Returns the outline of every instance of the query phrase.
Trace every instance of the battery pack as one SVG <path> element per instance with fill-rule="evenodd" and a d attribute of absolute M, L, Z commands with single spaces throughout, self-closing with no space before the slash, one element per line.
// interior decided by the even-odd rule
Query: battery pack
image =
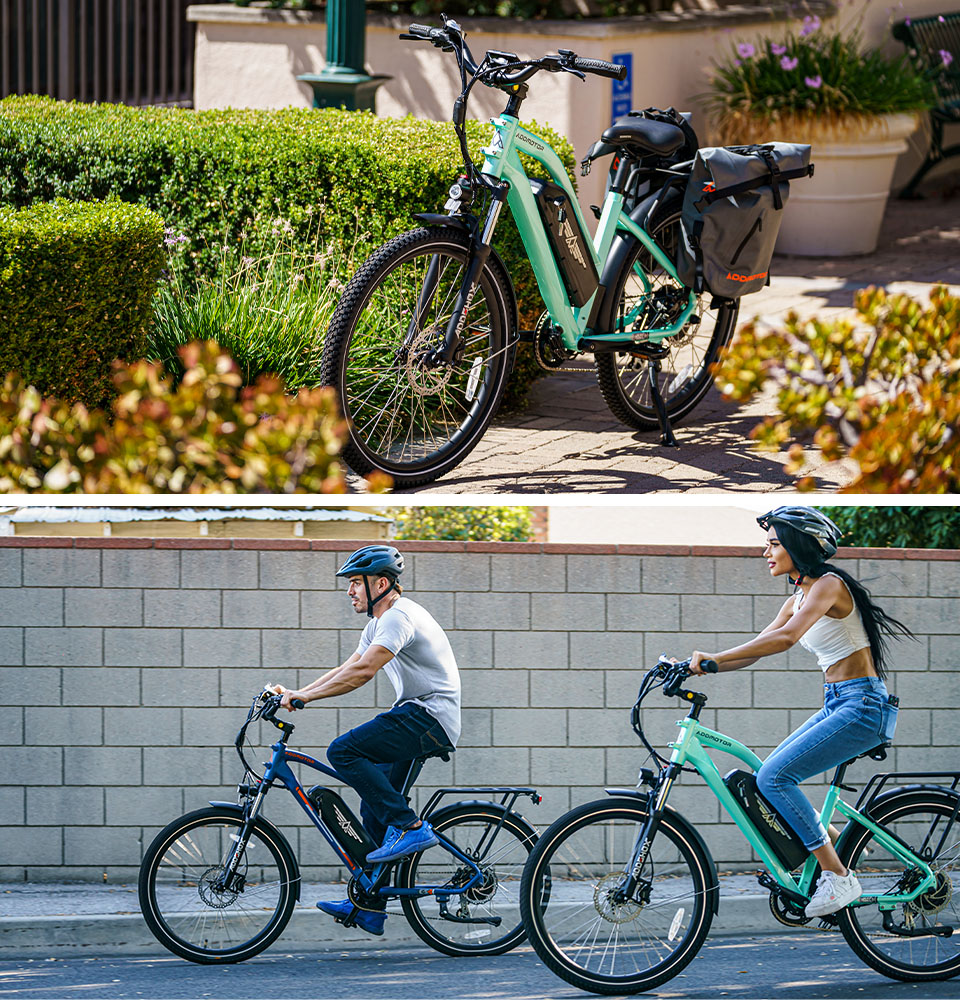
<path fill-rule="evenodd" d="M 532 178 L 530 183 L 549 242 L 571 304 L 576 307 L 583 306 L 597 290 L 599 280 L 591 243 L 581 227 L 564 188 L 556 184 Z"/>

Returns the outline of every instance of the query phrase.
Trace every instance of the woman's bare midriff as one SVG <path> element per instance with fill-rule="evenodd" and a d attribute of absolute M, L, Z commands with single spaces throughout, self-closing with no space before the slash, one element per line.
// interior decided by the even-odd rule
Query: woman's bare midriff
<path fill-rule="evenodd" d="M 865 647 L 856 651 L 848 656 L 830 666 L 824 674 L 824 683 L 835 683 L 865 677 L 877 677 L 878 675 L 873 663 L 872 656 L 869 648 Z"/>

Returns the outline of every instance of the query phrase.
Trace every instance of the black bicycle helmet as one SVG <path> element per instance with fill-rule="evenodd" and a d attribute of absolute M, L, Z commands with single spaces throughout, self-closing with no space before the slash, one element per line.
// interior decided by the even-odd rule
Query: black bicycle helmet
<path fill-rule="evenodd" d="M 367 616 L 372 618 L 375 604 L 397 587 L 397 581 L 404 568 L 403 556 L 394 546 L 380 544 L 365 546 L 355 551 L 337 571 L 336 576 L 341 577 L 362 576 L 368 601 L 367 608 Z M 381 594 L 374 598 L 369 585 L 369 576 L 389 578 L 391 585 Z"/>
<path fill-rule="evenodd" d="M 772 526 L 778 529 L 778 539 L 790 556 L 796 568 L 802 576 L 808 575 L 836 553 L 839 541 L 843 533 L 826 515 L 812 508 L 799 506 L 780 506 L 756 519 L 762 528 L 768 529 Z"/>

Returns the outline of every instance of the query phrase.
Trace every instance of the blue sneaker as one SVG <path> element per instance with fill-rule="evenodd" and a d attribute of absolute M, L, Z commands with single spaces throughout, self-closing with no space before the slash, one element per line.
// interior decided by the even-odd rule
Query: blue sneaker
<path fill-rule="evenodd" d="M 358 927 L 373 935 L 382 936 L 384 932 L 384 924 L 387 916 L 385 911 L 358 910 L 354 919 Z M 349 917 L 354 908 L 354 904 L 348 900 L 340 902 L 319 901 L 316 905 L 323 912 L 334 917 L 337 922 L 342 922 Z"/>
<path fill-rule="evenodd" d="M 377 864 L 398 859 L 436 845 L 439 841 L 428 821 L 423 821 L 419 827 L 415 828 L 402 829 L 389 826 L 382 846 L 368 854 L 366 860 L 371 863 Z"/>

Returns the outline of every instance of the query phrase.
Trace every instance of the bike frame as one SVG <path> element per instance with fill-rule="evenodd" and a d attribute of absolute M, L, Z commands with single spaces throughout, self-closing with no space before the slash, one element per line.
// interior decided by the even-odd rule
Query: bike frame
<path fill-rule="evenodd" d="M 482 150 L 485 157 L 482 173 L 509 184 L 507 201 L 551 319 L 560 328 L 564 346 L 571 351 L 578 350 L 579 339 L 587 332 L 587 326 L 599 288 L 581 308 L 571 306 L 520 156 L 521 152 L 532 157 L 543 165 L 554 182 L 563 188 L 583 232 L 588 232 L 573 186 L 558 155 L 546 142 L 522 127 L 516 117 L 505 113 L 490 121 L 495 130 L 491 143 Z M 616 236 L 625 233 L 637 239 L 671 277 L 679 282 L 675 265 L 645 230 L 624 212 L 622 193 L 610 190 L 606 196 L 591 250 L 600 273 Z M 638 341 L 657 343 L 682 331 L 696 307 L 697 298 L 691 290 L 682 313 L 671 326 L 621 333 L 590 333 L 591 341 L 629 344 Z M 484 231 L 484 241 L 489 242 L 500 205 L 495 201 Z M 646 275 L 638 268 L 637 272 L 647 294 L 653 290 Z M 627 321 L 635 319 L 639 312 L 639 307 L 628 314 Z"/>
<path fill-rule="evenodd" d="M 809 898 L 817 861 L 811 853 L 796 878 L 784 868 L 750 818 L 723 782 L 718 769 L 706 749 L 719 749 L 739 759 L 755 772 L 761 767 L 762 760 L 742 743 L 704 726 L 695 719 L 689 717 L 676 721 L 682 732 L 677 741 L 669 744 L 673 751 L 670 760 L 672 766 L 690 765 L 697 771 L 734 821 L 775 879 L 785 889 Z M 835 811 L 870 830 L 880 845 L 905 864 L 921 869 L 924 879 L 908 893 L 864 894 L 852 906 L 877 905 L 881 911 L 892 910 L 899 904 L 911 901 L 936 884 L 936 878 L 930 866 L 884 829 L 859 810 L 839 798 L 840 789 L 832 783 L 827 791 L 819 819 L 826 830 Z M 669 776 L 661 787 L 657 802 L 658 809 L 665 803 L 673 782 Z"/>
<path fill-rule="evenodd" d="M 262 778 L 258 792 L 246 818 L 244 832 L 251 830 L 267 791 L 277 782 L 288 790 L 364 891 L 389 898 L 435 895 L 439 899 L 461 895 L 482 882 L 484 876 L 479 866 L 439 832 L 435 831 L 441 847 L 453 855 L 473 872 L 469 881 L 457 888 L 441 885 L 417 885 L 409 888 L 380 885 L 386 871 L 395 861 L 377 865 L 369 874 L 348 855 L 311 803 L 298 779 L 290 767 L 290 763 L 303 764 L 335 779 L 338 783 L 346 784 L 341 776 L 333 769 L 307 754 L 288 749 L 282 739 L 271 745 L 272 757 Z M 503 793 L 505 806 L 507 798 L 532 793 L 533 789 L 483 786 L 457 789 L 466 792 Z M 228 871 L 233 872 L 239 864 L 243 848 L 237 841 L 233 854 L 224 865 Z M 421 813 L 421 818 L 427 817 L 442 795 L 454 789 L 442 789 L 435 792 Z"/>

